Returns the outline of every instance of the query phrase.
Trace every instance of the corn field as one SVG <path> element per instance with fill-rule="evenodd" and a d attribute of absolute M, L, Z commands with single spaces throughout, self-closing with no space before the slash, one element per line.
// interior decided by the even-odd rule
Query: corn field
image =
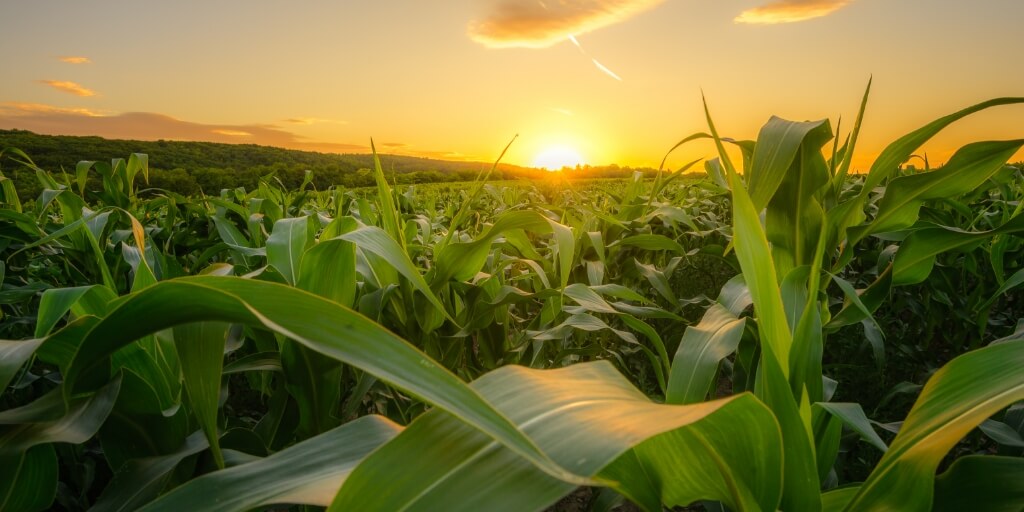
<path fill-rule="evenodd" d="M 462 185 L 392 186 L 377 159 L 375 189 L 287 189 L 269 175 L 254 190 L 228 189 L 190 197 L 147 187 L 149 161 L 142 153 L 107 162 L 82 162 L 72 171 L 39 168 L 18 148 L 4 149 L 2 163 L 32 168 L 43 190 L 37 198 L 19 198 L 12 181 L 1 175 L 0 234 L 0 510 L 262 510 L 544 510 L 586 487 L 590 510 L 610 510 L 628 503 L 650 512 L 686 505 L 712 510 L 1020 510 L 1024 499 L 1024 243 L 1024 170 L 1008 163 L 1024 139 L 966 144 L 940 169 L 903 167 L 929 139 L 964 116 L 1024 99 L 998 98 L 948 115 L 892 142 L 863 174 L 852 170 L 867 94 L 852 130 L 845 134 L 829 121 L 798 122 L 772 117 L 754 140 L 727 139 L 706 106 L 708 129 L 678 144 L 714 144 L 718 157 L 684 167 L 705 173 L 661 172 L 656 179 L 536 183 L 478 181 Z"/>

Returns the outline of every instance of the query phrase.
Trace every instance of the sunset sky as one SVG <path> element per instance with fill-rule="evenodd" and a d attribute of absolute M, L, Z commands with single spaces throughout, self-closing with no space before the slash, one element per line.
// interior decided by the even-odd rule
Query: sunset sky
<path fill-rule="evenodd" d="M 589 163 L 656 166 L 667 149 L 682 137 L 706 129 L 700 102 L 703 89 L 722 135 L 751 139 L 771 114 L 798 120 L 842 117 L 850 127 L 869 76 L 875 79 L 856 165 L 865 169 L 887 142 L 935 118 L 994 96 L 1024 96 L 1023 36 L 1024 2 L 1017 0 L 704 0 L 322 0 L 300 2 L 220 0 L 42 0 L 7 2 L 0 8 L 0 128 L 20 128 L 45 133 L 131 138 L 247 142 L 321 151 L 366 152 L 372 136 L 382 152 L 452 159 L 493 160 L 514 134 L 520 134 L 506 161 L 531 166 L 541 154 Z M 1024 138 L 1024 107 L 1013 106 L 985 112 L 955 126 L 926 147 L 932 161 L 943 161 L 957 146 L 974 140 Z M 689 147 L 670 162 L 675 164 L 714 153 L 710 144 Z"/>

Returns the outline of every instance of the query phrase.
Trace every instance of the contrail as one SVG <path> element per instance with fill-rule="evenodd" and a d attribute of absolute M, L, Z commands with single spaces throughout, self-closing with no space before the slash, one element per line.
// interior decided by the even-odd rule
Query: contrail
<path fill-rule="evenodd" d="M 578 49 L 583 55 L 590 59 L 597 68 L 604 73 L 616 80 L 623 81 L 622 78 L 607 67 L 602 64 L 595 58 L 591 56 L 586 52 L 573 34 L 569 34 L 568 38 Z"/>

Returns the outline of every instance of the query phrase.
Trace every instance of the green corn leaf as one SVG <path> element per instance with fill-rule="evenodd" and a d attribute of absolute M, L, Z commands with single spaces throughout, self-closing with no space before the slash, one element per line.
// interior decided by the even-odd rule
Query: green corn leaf
<path fill-rule="evenodd" d="M 182 461 L 201 452 L 209 447 L 205 434 L 199 431 L 185 439 L 183 446 L 171 454 L 128 461 L 125 465 L 116 471 L 111 482 L 103 491 L 98 500 L 90 510 L 97 512 L 128 512 L 137 510 L 146 503 L 157 497 L 172 479 L 173 473 Z"/>
<path fill-rule="evenodd" d="M 979 232 L 972 232 L 950 227 L 939 227 L 919 229 L 910 233 L 900 246 L 893 261 L 893 286 L 915 284 L 925 281 L 932 270 L 938 254 L 950 251 L 965 251 L 974 248 L 997 235 L 1004 234 L 1015 234 L 1024 232 L 1024 216 L 1017 216 L 996 229 Z"/>
<path fill-rule="evenodd" d="M 577 473 L 601 479 L 650 510 L 661 510 L 661 503 L 680 506 L 702 499 L 721 500 L 735 509 L 775 510 L 781 493 L 779 435 L 770 413 L 749 394 L 686 407 L 654 404 L 631 385 L 606 361 L 543 371 L 510 366 L 491 372 L 471 385 L 529 435 L 553 459 Z M 541 510 L 573 490 L 576 485 L 553 478 L 492 439 L 437 409 L 418 418 L 394 440 L 373 453 L 346 481 L 329 510 Z M 394 467 L 402 467 L 407 478 L 394 482 Z M 387 481 L 388 492 L 380 492 Z"/>
<path fill-rule="evenodd" d="M 223 467 L 224 463 L 218 441 L 219 437 L 217 421 L 224 350 L 229 325 L 221 322 L 197 322 L 174 326 L 174 345 L 180 362 L 185 390 L 187 391 L 192 411 L 206 435 L 216 462 L 219 467 Z"/>
<path fill-rule="evenodd" d="M 49 334 L 58 321 L 70 311 L 74 311 L 77 315 L 90 314 L 101 316 L 106 313 L 107 305 L 117 297 L 109 288 L 95 285 L 47 290 L 42 295 L 37 315 L 35 337 L 41 337 Z"/>
<path fill-rule="evenodd" d="M 0 421 L 0 456 L 12 456 L 39 445 L 58 442 L 80 444 L 85 442 L 95 435 L 113 407 L 120 388 L 121 378 L 115 378 L 94 393 L 72 399 L 66 402 L 59 398 L 60 392 L 54 391 L 27 405 L 1 413 L 5 418 Z M 54 412 L 57 407 L 64 414 L 54 419 Z M 56 407 L 40 406 L 42 401 L 51 402 Z"/>
<path fill-rule="evenodd" d="M 0 456 L 0 510 L 32 512 L 50 509 L 56 494 L 58 479 L 58 460 L 52 445 L 45 444 L 35 446 L 19 454 Z"/>
<path fill-rule="evenodd" d="M 852 228 L 848 233 L 851 245 L 872 233 L 895 231 L 909 227 L 917 220 L 920 207 L 927 200 L 955 197 L 973 190 L 1002 168 L 1008 159 L 1024 145 L 1024 140 L 1011 140 L 973 143 L 963 147 L 954 154 L 941 170 L 896 178 L 886 187 L 885 193 L 878 206 L 878 213 L 868 225 Z"/>
<path fill-rule="evenodd" d="M 285 279 L 290 284 L 295 285 L 300 278 L 300 271 L 303 257 L 311 240 L 308 217 L 298 217 L 281 219 L 274 223 L 274 228 L 267 240 L 266 248 L 268 264 L 276 269 Z"/>
<path fill-rule="evenodd" d="M 330 357 L 357 367 L 456 415 L 460 418 L 493 436 L 540 467 L 561 478 L 585 484 L 589 481 L 572 474 L 548 459 L 516 428 L 454 375 L 406 342 L 372 321 L 336 303 L 284 285 L 237 278 L 204 276 L 178 279 L 159 283 L 127 298 L 114 310 L 99 322 L 78 345 L 78 350 L 65 375 L 65 395 L 96 386 L 96 381 L 108 378 L 106 357 L 138 338 L 177 325 L 205 321 L 240 323 L 272 330 Z M 178 304 L 175 308 L 163 307 L 168 303 Z"/>
<path fill-rule="evenodd" d="M 356 278 L 356 246 L 349 241 L 338 239 L 331 239 L 319 243 L 307 250 L 303 257 L 297 287 L 349 307 L 354 305 L 357 285 Z M 345 226 L 338 234 L 343 234 L 355 230 L 355 220 L 350 218 L 341 219 Z"/>
<path fill-rule="evenodd" d="M 182 407 L 164 408 L 164 404 L 153 385 L 133 370 L 125 368 L 121 370 L 123 382 L 113 409 L 100 429 L 98 435 L 104 458 L 110 468 L 116 470 L 122 468 L 126 462 L 132 459 L 154 457 L 174 452 L 189 432 L 187 410 Z"/>
<path fill-rule="evenodd" d="M 811 122 L 792 122 L 774 116 L 761 128 L 753 154 L 750 171 L 747 177 L 749 194 L 755 210 L 760 211 L 767 206 L 784 180 L 791 172 L 791 166 L 800 156 L 800 149 L 808 138 L 813 138 L 818 150 L 823 143 L 831 138 L 831 129 L 827 120 Z M 798 206 L 791 203 L 792 208 Z"/>
<path fill-rule="evenodd" d="M 989 100 L 969 107 L 931 122 L 920 128 L 899 138 L 884 149 L 872 165 L 860 195 L 865 196 L 873 189 L 898 170 L 899 166 L 908 160 L 915 151 L 939 132 L 951 124 L 969 115 L 992 107 L 1024 103 L 1024 98 L 1005 97 Z"/>
<path fill-rule="evenodd" d="M 618 241 L 618 245 L 626 247 L 637 247 L 645 250 L 652 251 L 667 250 L 681 255 L 686 254 L 687 250 L 677 242 L 663 235 L 649 234 L 645 235 L 636 235 L 624 238 Z"/>
<path fill-rule="evenodd" d="M 19 341 L 7 340 L 0 340 L 0 390 L 6 390 L 7 387 L 18 373 L 21 368 L 35 353 L 46 339 L 35 339 Z"/>
<path fill-rule="evenodd" d="M 281 504 L 328 505 L 346 478 L 367 455 L 390 440 L 401 431 L 401 427 L 380 416 L 366 416 L 267 457 L 199 477 L 175 489 L 139 510 L 148 512 L 189 510 L 195 512 L 243 511 Z"/>
<path fill-rule="evenodd" d="M 705 115 L 729 179 L 733 203 L 733 242 L 739 262 L 753 301 L 763 353 L 759 370 L 760 377 L 756 388 L 760 397 L 774 412 L 782 430 L 785 452 L 785 469 L 783 507 L 798 510 L 818 510 L 822 507 L 818 490 L 819 481 L 810 430 L 810 411 L 803 415 L 789 385 L 789 355 L 792 344 L 792 336 L 787 322 L 776 270 L 758 212 L 726 152 L 705 102 Z"/>
<path fill-rule="evenodd" d="M 859 435 L 866 441 L 883 452 L 887 451 L 888 447 L 873 428 L 860 405 L 856 403 L 844 403 L 820 402 L 813 405 L 813 407 L 821 409 L 840 419 L 848 427 Z"/>
<path fill-rule="evenodd" d="M 573 261 L 575 249 L 575 239 L 571 229 L 550 219 L 535 211 L 514 211 L 499 216 L 491 227 L 471 242 L 451 243 L 436 255 L 436 267 L 431 282 L 438 286 L 453 279 L 463 281 L 472 278 L 483 267 L 492 243 L 496 238 L 509 231 L 526 229 L 543 234 L 553 234 L 558 254 L 559 274 L 563 288 L 567 283 Z"/>
<path fill-rule="evenodd" d="M 745 325 L 745 320 L 739 318 L 718 302 L 706 310 L 699 324 L 687 328 L 674 358 L 666 396 L 666 404 L 685 404 L 701 402 L 706 398 L 711 388 L 713 379 L 722 360 L 735 351 L 740 342 Z"/>
<path fill-rule="evenodd" d="M 878 508 L 905 510 L 930 510 L 933 502 L 933 485 L 935 469 L 953 446 L 988 417 L 1014 402 L 1024 399 L 1024 353 L 1024 342 L 1015 341 L 983 348 L 960 356 L 943 367 L 931 377 L 886 453 L 845 510 L 851 511 Z"/>
<path fill-rule="evenodd" d="M 982 510 L 994 512 L 1020 512 L 1024 497 L 1024 458 L 1016 457 L 982 456 L 965 456 L 956 460 L 945 473 L 936 478 L 935 483 L 934 512 L 951 512 L 967 510 Z"/>

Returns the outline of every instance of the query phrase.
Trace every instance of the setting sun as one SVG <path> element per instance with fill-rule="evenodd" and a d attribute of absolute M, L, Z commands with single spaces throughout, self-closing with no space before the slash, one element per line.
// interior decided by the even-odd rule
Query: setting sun
<path fill-rule="evenodd" d="M 548 147 L 534 158 L 532 165 L 538 168 L 544 168 L 550 171 L 560 170 L 564 167 L 574 167 L 585 163 L 579 152 L 571 148 L 562 146 Z"/>

